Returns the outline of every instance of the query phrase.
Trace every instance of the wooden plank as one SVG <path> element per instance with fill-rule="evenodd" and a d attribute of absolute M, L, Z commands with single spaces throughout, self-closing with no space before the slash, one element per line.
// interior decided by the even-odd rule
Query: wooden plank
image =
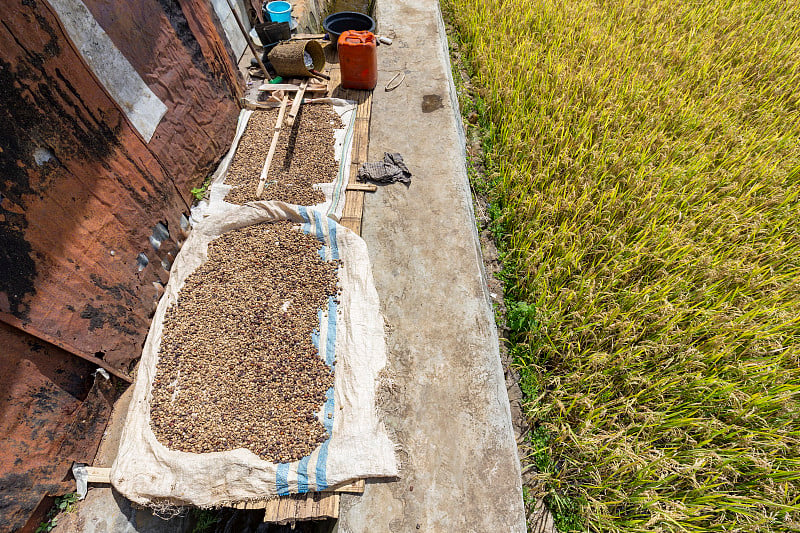
<path fill-rule="evenodd" d="M 365 489 L 365 479 L 359 479 L 352 482 L 343 483 L 329 488 L 324 490 L 323 492 L 350 493 L 363 493 Z"/>
<path fill-rule="evenodd" d="M 353 183 L 348 183 L 346 190 L 351 191 L 375 192 L 377 189 L 377 185 L 366 183 L 357 182 Z"/>
<path fill-rule="evenodd" d="M 277 517 L 277 513 L 280 505 L 280 499 L 274 499 L 266 501 L 265 509 L 264 522 L 271 522 L 275 521 Z"/>
<path fill-rule="evenodd" d="M 322 497 L 322 493 L 315 493 L 310 496 L 312 503 L 311 512 L 309 516 L 320 516 L 320 501 Z"/>
<path fill-rule="evenodd" d="M 358 107 L 356 112 L 355 127 L 351 157 L 351 167 L 349 171 L 348 190 L 346 190 L 346 199 L 342 217 L 340 223 L 360 235 L 361 231 L 364 199 L 364 191 L 357 188 L 351 189 L 350 185 L 357 183 L 357 172 L 360 165 L 366 161 L 368 156 L 369 126 L 371 116 L 372 98 L 372 91 L 344 91 L 343 97 L 358 101 Z"/>
<path fill-rule="evenodd" d="M 312 34 L 304 33 L 302 34 L 296 34 L 291 36 L 291 40 L 319 40 L 324 39 L 326 33 L 316 34 Z"/>
<path fill-rule="evenodd" d="M 104 467 L 98 467 L 86 466 L 87 476 L 87 481 L 90 483 L 110 483 L 110 468 Z"/>
<path fill-rule="evenodd" d="M 335 493 L 347 493 L 360 494 L 364 492 L 365 488 L 365 479 L 358 479 L 354 481 L 342 483 L 328 488 L 320 492 L 311 492 L 303 494 L 295 494 L 271 499 L 246 502 L 240 502 L 231 506 L 239 509 L 272 509 L 272 513 L 277 512 L 279 501 L 293 498 L 302 500 L 305 504 L 306 500 L 311 500 L 315 497 L 319 498 L 326 494 Z M 107 470 L 106 477 L 110 472 L 110 468 L 97 470 Z"/>
<path fill-rule="evenodd" d="M 286 117 L 286 122 L 289 127 L 293 126 L 296 117 L 298 113 L 303 100 L 303 96 L 309 83 L 308 79 L 306 79 L 301 82 L 298 92 L 295 95 L 291 108 Z"/>
<path fill-rule="evenodd" d="M 320 514 L 333 519 L 338 519 L 339 515 L 340 501 L 340 493 L 332 493 L 327 499 L 328 504 L 324 513 L 322 511 Z"/>
<path fill-rule="evenodd" d="M 315 506 L 318 510 L 318 505 L 315 505 L 315 499 L 312 493 L 311 497 L 306 497 L 303 502 L 302 512 L 297 513 L 305 517 L 310 517 L 315 516 L 314 513 Z"/>
<path fill-rule="evenodd" d="M 361 191 L 348 191 L 346 194 L 346 202 L 345 206 L 350 205 L 350 213 L 345 212 L 340 220 L 340 224 L 348 228 L 359 235 L 361 234 L 363 205 L 363 197 L 364 193 Z M 349 214 L 353 212 L 357 212 L 356 215 Z"/>
<path fill-rule="evenodd" d="M 264 522 L 279 524 L 286 524 L 301 521 L 330 518 L 333 513 L 338 514 L 338 500 L 336 510 L 331 510 L 329 500 L 338 498 L 338 494 L 333 493 L 325 495 L 318 493 L 311 493 L 302 495 L 294 495 L 283 497 L 277 500 L 272 500 L 265 510 Z M 320 502 L 325 502 L 324 507 Z"/>
<path fill-rule="evenodd" d="M 285 113 L 288 100 L 288 94 L 285 94 L 282 100 L 280 109 L 278 114 L 266 160 L 262 169 L 256 191 L 256 196 L 260 199 L 263 193 L 264 188 L 269 170 L 275 153 L 284 118 Z"/>
<path fill-rule="evenodd" d="M 295 499 L 291 496 L 279 498 L 279 504 L 277 508 L 276 514 L 276 518 L 275 522 L 282 523 L 288 519 L 290 519 L 295 516 L 296 507 L 295 503 Z"/>
<path fill-rule="evenodd" d="M 304 494 L 294 494 L 259 502 L 250 502 L 246 504 L 238 504 L 233 507 L 241 509 L 265 508 L 264 522 L 283 524 L 299 521 L 329 518 L 337 518 L 339 513 L 340 494 L 345 493 L 363 493 L 365 486 L 365 480 L 360 479 L 352 482 L 344 483 L 331 487 L 321 492 L 312 492 Z"/>
<path fill-rule="evenodd" d="M 338 97 L 341 90 L 340 85 L 341 79 L 340 72 L 338 65 L 330 68 L 327 72 L 331 79 L 327 83 L 329 96 L 334 97 L 335 95 Z"/>

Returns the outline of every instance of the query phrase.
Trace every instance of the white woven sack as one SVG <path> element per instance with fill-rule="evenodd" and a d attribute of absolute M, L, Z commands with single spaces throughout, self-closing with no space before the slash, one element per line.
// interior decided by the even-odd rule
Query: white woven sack
<path fill-rule="evenodd" d="M 111 482 L 118 491 L 136 503 L 154 506 L 191 504 L 202 508 L 242 501 L 264 499 L 286 494 L 319 490 L 362 477 L 384 477 L 398 474 L 393 444 L 377 416 L 375 401 L 378 375 L 386 363 L 383 323 L 365 244 L 359 236 L 314 209 L 299 208 L 276 202 L 258 202 L 240 206 L 230 206 L 207 217 L 193 230 L 174 262 L 169 282 L 155 314 L 143 351 L 118 455 L 111 469 Z M 328 311 L 321 314 L 318 343 L 321 355 L 330 365 L 335 361 L 334 386 L 324 406 L 322 420 L 329 432 L 329 438 L 308 456 L 292 463 L 278 464 L 264 461 L 247 449 L 198 454 L 170 450 L 157 441 L 150 425 L 151 384 L 155 375 L 164 316 L 167 308 L 177 300 L 178 292 L 186 279 L 206 258 L 208 243 L 225 232 L 257 223 L 277 220 L 290 220 L 300 223 L 302 231 L 315 235 L 323 242 L 326 259 L 341 259 L 339 303 L 331 302 Z"/>
<path fill-rule="evenodd" d="M 325 201 L 312 207 L 325 213 L 330 217 L 338 221 L 341 217 L 345 201 L 345 193 L 350 171 L 357 104 L 351 101 L 333 98 L 315 99 L 315 103 L 306 105 L 331 105 L 342 121 L 344 127 L 333 130 L 334 156 L 338 164 L 337 174 L 332 182 L 314 184 L 313 187 L 319 189 L 325 196 Z M 200 202 L 192 211 L 193 219 L 198 222 L 205 216 L 224 209 L 231 205 L 224 199 L 233 187 L 225 183 L 226 176 L 242 136 L 254 111 L 243 108 L 240 114 L 236 132 L 231 148 L 223 159 L 212 177 L 207 200 Z M 281 135 L 288 135 L 288 127 L 284 126 Z"/>

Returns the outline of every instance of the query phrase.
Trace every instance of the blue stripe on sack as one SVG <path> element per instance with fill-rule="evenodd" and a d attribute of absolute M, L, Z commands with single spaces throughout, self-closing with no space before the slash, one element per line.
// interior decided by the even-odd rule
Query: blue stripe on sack
<path fill-rule="evenodd" d="M 303 219 L 307 221 L 300 227 L 304 233 L 309 234 L 314 233 L 323 244 L 317 252 L 322 260 L 326 260 L 327 251 L 323 241 L 319 237 L 320 232 L 319 223 L 319 219 L 315 211 L 313 221 L 309 215 L 306 207 L 298 207 L 298 211 Z"/>
<path fill-rule="evenodd" d="M 324 245 L 320 247 L 318 252 L 322 260 L 326 261 L 327 250 L 327 246 L 325 246 L 325 237 L 324 233 L 322 220 L 320 212 L 314 209 L 313 214 L 315 227 L 316 231 L 315 233 L 318 240 Z"/>
<path fill-rule="evenodd" d="M 337 304 L 334 297 L 329 297 L 327 306 L 328 320 L 326 335 L 325 358 L 326 363 L 333 371 L 335 358 L 337 315 Z M 325 232 L 328 234 L 328 241 L 332 254 L 332 260 L 339 259 L 335 225 L 327 217 L 321 218 L 319 213 L 315 211 L 314 216 L 317 238 L 324 243 Z M 317 492 L 328 487 L 326 469 L 327 471 L 327 459 L 330 440 L 329 437 L 320 447 L 315 470 L 315 483 Z M 323 409 L 323 424 L 329 436 L 332 436 L 334 411 L 334 388 L 330 387 L 326 392 L 326 399 Z M 320 310 L 318 317 L 321 326 L 323 317 Z M 307 488 L 307 477 L 304 473 L 303 480 Z M 298 478 L 298 487 L 300 487 L 300 476 Z M 319 334 L 316 340 L 319 344 Z M 298 468 L 298 477 L 301 471 Z M 323 229 L 323 219 L 325 225 Z"/>
<path fill-rule="evenodd" d="M 336 328 L 337 316 L 337 305 L 334 297 L 329 296 L 328 301 L 328 327 L 327 331 L 325 360 L 327 365 L 333 369 L 335 358 Z"/>
<path fill-rule="evenodd" d="M 311 334 L 312 342 L 318 353 L 320 349 L 319 342 L 320 344 L 320 338 L 321 334 L 319 329 L 314 329 Z M 318 310 L 318 318 L 320 323 L 322 318 L 322 310 Z"/>
<path fill-rule="evenodd" d="M 288 482 L 288 476 L 290 464 L 288 463 L 280 463 L 277 468 L 276 479 L 276 488 L 278 495 L 289 495 Z"/>
<path fill-rule="evenodd" d="M 319 241 L 324 244 L 325 242 L 325 238 L 323 230 L 322 223 L 321 213 L 314 209 L 313 214 L 316 231 L 316 236 Z"/>
<path fill-rule="evenodd" d="M 310 458 L 310 455 L 301 459 L 298 464 L 298 493 L 304 493 L 308 492 L 308 476 L 307 471 Z"/>
<path fill-rule="evenodd" d="M 324 405 L 323 414 L 323 425 L 330 436 L 332 433 L 333 424 L 334 408 L 334 393 L 333 386 L 326 391 L 326 401 Z"/>
<path fill-rule="evenodd" d="M 337 238 L 337 229 L 336 231 L 337 224 L 329 220 L 325 222 L 328 225 L 329 241 L 331 247 L 333 260 L 338 260 L 339 258 Z"/>
<path fill-rule="evenodd" d="M 323 490 L 328 487 L 326 474 L 328 449 L 333 426 L 334 398 L 334 393 L 333 386 L 326 391 L 326 400 L 323 410 L 323 418 L 322 422 L 329 436 L 329 437 L 320 447 L 315 470 L 316 488 L 317 491 Z"/>
<path fill-rule="evenodd" d="M 321 445 L 315 471 L 316 479 L 316 490 L 319 491 L 323 490 L 328 487 L 326 473 L 328 447 L 331 439 L 328 439 Z"/>
<path fill-rule="evenodd" d="M 307 212 L 307 207 L 299 207 L 298 211 L 301 216 L 306 222 L 302 227 L 302 231 L 305 233 L 311 233 L 311 227 L 310 218 Z"/>

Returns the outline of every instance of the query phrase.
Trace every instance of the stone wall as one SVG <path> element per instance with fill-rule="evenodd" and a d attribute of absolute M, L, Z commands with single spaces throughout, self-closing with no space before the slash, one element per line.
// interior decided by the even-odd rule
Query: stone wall
<path fill-rule="evenodd" d="M 293 16 L 297 18 L 298 22 L 298 33 L 323 33 L 322 24 L 332 0 L 296 0 L 293 4 Z"/>

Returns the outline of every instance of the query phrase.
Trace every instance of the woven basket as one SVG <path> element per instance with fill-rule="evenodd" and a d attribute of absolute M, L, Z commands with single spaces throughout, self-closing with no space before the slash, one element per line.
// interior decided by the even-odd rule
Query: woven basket
<path fill-rule="evenodd" d="M 312 76 L 308 69 L 305 65 L 303 52 L 308 52 L 312 58 L 314 70 L 321 71 L 325 65 L 325 58 L 323 50 L 321 46 L 318 42 L 311 40 L 307 41 L 292 41 L 279 44 L 269 52 L 268 57 L 270 62 L 279 76 L 288 77 L 294 76 L 307 77 Z"/>

